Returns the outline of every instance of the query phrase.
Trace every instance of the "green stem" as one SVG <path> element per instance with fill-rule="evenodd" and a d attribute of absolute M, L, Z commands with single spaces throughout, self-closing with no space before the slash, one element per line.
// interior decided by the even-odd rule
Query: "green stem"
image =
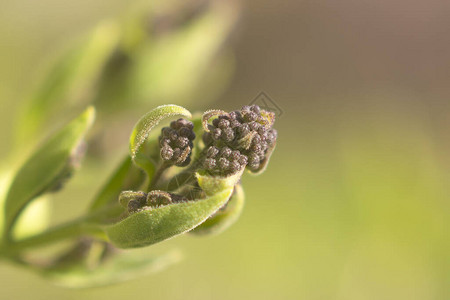
<path fill-rule="evenodd" d="M 41 246 L 45 246 L 50 244 L 68 239 L 75 238 L 86 235 L 100 237 L 103 233 L 103 232 L 98 225 L 92 225 L 86 224 L 84 219 L 80 219 L 51 229 L 40 234 L 11 243 L 6 246 L 4 250 L 8 253 L 12 253 L 16 254 L 24 250 Z"/>
<path fill-rule="evenodd" d="M 150 191 L 155 189 L 162 176 L 167 169 L 173 165 L 170 163 L 165 162 L 161 164 L 161 165 L 156 171 L 153 176 L 149 184 L 148 190 Z"/>
<path fill-rule="evenodd" d="M 55 227 L 36 235 L 16 241 L 12 240 L 7 243 L 3 243 L 0 247 L 0 256 L 16 256 L 25 250 L 42 246 L 47 246 L 53 243 L 69 239 L 76 238 L 83 236 L 89 236 L 104 240 L 106 240 L 106 237 L 102 228 L 98 221 L 103 216 L 113 213 L 115 214 L 118 209 L 118 206 L 114 206 L 87 216 Z"/>

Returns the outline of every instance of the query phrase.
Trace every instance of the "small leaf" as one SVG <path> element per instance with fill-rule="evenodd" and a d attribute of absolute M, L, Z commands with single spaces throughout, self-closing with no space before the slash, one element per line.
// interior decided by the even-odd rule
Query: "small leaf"
<path fill-rule="evenodd" d="M 23 165 L 19 170 L 14 178 L 8 193 L 5 205 L 5 233 L 9 233 L 17 217 L 24 208 L 36 197 L 54 188 L 67 174 L 73 167 L 73 159 L 78 155 L 77 151 L 87 131 L 92 124 L 95 116 L 95 111 L 93 107 L 88 107 L 82 114 L 59 131 L 39 148 Z"/>
<path fill-rule="evenodd" d="M 145 208 L 140 211 L 130 215 L 123 220 L 115 224 L 105 227 L 105 231 L 111 243 L 117 247 L 122 248 L 130 248 L 147 246 L 173 237 L 191 230 L 203 222 L 227 202 L 233 191 L 233 188 L 227 188 L 205 199 L 172 204 L 156 208 Z"/>
<path fill-rule="evenodd" d="M 181 254 L 177 251 L 172 251 L 162 255 L 153 257 L 148 257 L 132 253 L 115 255 L 97 267 L 98 268 L 91 269 L 85 266 L 74 267 L 68 270 L 42 270 L 44 276 L 51 280 L 57 285 L 70 288 L 88 288 L 109 285 L 134 279 L 143 277 L 153 273 L 156 273 L 181 260 Z"/>
<path fill-rule="evenodd" d="M 153 174 L 154 170 L 154 163 L 150 162 L 143 154 L 141 156 L 141 149 L 150 134 L 150 131 L 164 119 L 170 117 L 177 116 L 177 115 L 191 118 L 191 113 L 183 107 L 175 105 L 162 105 L 149 112 L 138 121 L 133 130 L 130 139 L 130 152 L 132 160 L 149 174 L 149 176 Z"/>
<path fill-rule="evenodd" d="M 244 205 L 244 192 L 242 187 L 239 183 L 235 188 L 235 190 L 232 196 L 228 202 L 225 207 L 222 208 L 200 225 L 188 233 L 200 235 L 209 234 L 218 234 L 224 231 L 237 221 L 243 209 Z"/>
<path fill-rule="evenodd" d="M 209 110 L 205 112 L 202 117 L 202 124 L 204 131 L 209 132 L 210 132 L 209 128 L 208 127 L 208 122 L 211 118 L 215 116 L 228 115 L 228 113 L 222 110 Z"/>

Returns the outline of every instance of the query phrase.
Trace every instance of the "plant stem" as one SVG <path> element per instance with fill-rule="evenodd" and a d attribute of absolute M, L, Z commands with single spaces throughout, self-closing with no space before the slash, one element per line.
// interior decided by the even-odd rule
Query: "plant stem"
<path fill-rule="evenodd" d="M 100 223 L 98 222 L 99 218 L 117 210 L 118 206 L 113 206 L 95 213 L 55 227 L 33 236 L 16 241 L 12 240 L 7 243 L 0 244 L 0 256 L 16 256 L 21 252 L 25 250 L 42 246 L 46 246 L 56 242 L 62 241 L 68 239 L 84 236 L 90 236 L 105 240 L 107 239 Z"/>
<path fill-rule="evenodd" d="M 153 176 L 149 184 L 149 186 L 148 190 L 150 191 L 154 189 L 157 185 L 163 174 L 168 168 L 172 166 L 172 164 L 170 163 L 165 162 L 161 164 L 161 165 L 156 171 Z"/>
<path fill-rule="evenodd" d="M 87 235 L 99 237 L 103 234 L 103 232 L 98 225 L 92 225 L 86 224 L 84 219 L 80 219 L 51 229 L 40 234 L 27 238 L 14 242 L 12 242 L 5 247 L 5 252 L 17 254 L 17 253 L 27 249 L 51 244 L 55 242 L 61 241 L 66 239 L 75 238 L 83 235 Z"/>

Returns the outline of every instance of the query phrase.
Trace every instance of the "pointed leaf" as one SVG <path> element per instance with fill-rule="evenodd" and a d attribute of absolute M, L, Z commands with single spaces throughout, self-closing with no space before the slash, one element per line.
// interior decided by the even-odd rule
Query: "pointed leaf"
<path fill-rule="evenodd" d="M 205 112 L 202 117 L 202 126 L 205 132 L 210 132 L 209 128 L 208 127 L 208 123 L 211 118 L 217 116 L 224 116 L 228 115 L 228 113 L 222 110 L 209 110 Z"/>
<path fill-rule="evenodd" d="M 27 204 L 31 202 L 36 197 L 55 188 L 60 186 L 61 180 L 65 180 L 68 174 L 72 172 L 77 163 L 74 159 L 79 160 L 79 147 L 87 131 L 92 124 L 95 116 L 95 111 L 93 107 L 88 107 L 81 115 L 64 127 L 40 147 L 23 165 L 19 170 L 14 178 L 8 193 L 5 205 L 5 227 L 6 233 L 10 231 L 17 217 Z"/>
<path fill-rule="evenodd" d="M 133 130 L 130 139 L 130 151 L 131 157 L 136 164 L 147 172 L 151 176 L 154 170 L 154 161 L 153 163 L 141 153 L 141 150 L 150 133 L 153 128 L 166 118 L 177 116 L 181 116 L 191 118 L 191 113 L 183 107 L 175 105 L 162 105 L 149 112 L 138 121 Z"/>

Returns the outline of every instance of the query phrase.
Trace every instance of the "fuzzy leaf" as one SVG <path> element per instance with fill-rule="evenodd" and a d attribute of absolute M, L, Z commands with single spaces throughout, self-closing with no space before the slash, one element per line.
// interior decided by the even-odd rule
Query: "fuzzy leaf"
<path fill-rule="evenodd" d="M 117 247 L 122 248 L 130 248 L 147 246 L 173 237 L 191 230 L 201 224 L 209 217 L 219 210 L 222 206 L 226 204 L 233 192 L 234 187 L 240 179 L 243 169 L 236 174 L 228 177 L 215 177 L 204 174 L 196 174 L 200 186 L 205 192 L 208 198 L 197 200 L 171 204 L 155 208 L 146 207 L 139 211 L 130 215 L 118 223 L 111 225 L 105 227 L 105 231 L 111 243 Z"/>
<path fill-rule="evenodd" d="M 202 124 L 204 131 L 208 132 L 210 131 L 208 127 L 208 121 L 213 117 L 217 116 L 228 115 L 228 113 L 222 110 L 209 110 L 205 112 L 202 117 Z"/>
<path fill-rule="evenodd" d="M 228 188 L 212 196 L 205 199 L 172 204 L 156 208 L 148 208 L 132 214 L 123 220 L 115 224 L 106 227 L 105 231 L 111 243 L 117 247 L 122 248 L 130 248 L 147 246 L 173 237 L 191 230 L 203 222 L 227 202 L 232 193 L 232 188 Z"/>
<path fill-rule="evenodd" d="M 244 206 L 244 202 L 245 198 L 244 193 L 242 186 L 239 184 L 235 186 L 235 190 L 232 196 L 226 205 L 226 207 L 221 209 L 218 211 L 204 222 L 189 233 L 200 235 L 209 234 L 218 234 L 224 231 L 232 225 L 237 221 L 242 211 Z"/>
<path fill-rule="evenodd" d="M 146 157 L 141 153 L 141 149 L 153 128 L 166 118 L 177 116 L 181 116 L 191 118 L 191 113 L 183 107 L 175 105 L 162 105 L 152 110 L 146 114 L 138 121 L 133 130 L 130 139 L 130 152 L 132 160 L 140 167 L 143 169 L 151 176 L 154 170 L 154 164 Z"/>
<path fill-rule="evenodd" d="M 19 170 L 13 180 L 6 199 L 5 208 L 5 227 L 6 233 L 10 231 L 17 217 L 24 208 L 36 197 L 55 188 L 74 169 L 74 158 L 79 158 L 79 147 L 87 131 L 93 123 L 95 115 L 94 107 L 90 107 L 78 117 L 64 127 L 40 147 L 23 165 Z"/>
<path fill-rule="evenodd" d="M 68 270 L 44 270 L 43 275 L 51 280 L 57 285 L 70 288 L 88 288 L 109 285 L 142 277 L 160 271 L 181 260 L 181 254 L 177 251 L 172 251 L 161 256 L 147 257 L 141 255 L 131 254 L 120 254 L 114 256 L 96 268 L 92 269 L 82 266 L 72 268 Z"/>

